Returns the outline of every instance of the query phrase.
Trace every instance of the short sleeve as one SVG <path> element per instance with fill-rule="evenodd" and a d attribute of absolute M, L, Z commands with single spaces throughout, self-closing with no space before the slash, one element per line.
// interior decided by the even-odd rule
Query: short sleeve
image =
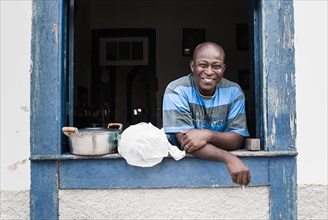
<path fill-rule="evenodd" d="M 163 99 L 163 127 L 166 133 L 175 133 L 192 128 L 193 128 L 192 118 L 188 101 L 188 97 L 184 91 L 190 87 L 182 85 L 178 86 L 173 83 L 168 85 L 165 91 Z"/>
<path fill-rule="evenodd" d="M 239 134 L 243 136 L 249 136 L 249 132 L 248 132 L 246 116 L 245 105 L 245 97 L 241 89 L 238 89 L 239 93 L 234 97 L 236 97 L 231 104 L 229 110 L 227 126 L 225 131 L 231 131 Z"/>

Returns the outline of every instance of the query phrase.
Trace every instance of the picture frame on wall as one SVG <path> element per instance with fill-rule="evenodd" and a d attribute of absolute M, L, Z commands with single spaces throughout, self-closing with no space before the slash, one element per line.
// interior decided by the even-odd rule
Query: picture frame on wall
<path fill-rule="evenodd" d="M 205 29 L 187 28 L 183 28 L 182 50 L 182 55 L 185 56 L 193 56 L 194 49 L 195 49 L 197 45 L 204 42 L 205 40 Z"/>

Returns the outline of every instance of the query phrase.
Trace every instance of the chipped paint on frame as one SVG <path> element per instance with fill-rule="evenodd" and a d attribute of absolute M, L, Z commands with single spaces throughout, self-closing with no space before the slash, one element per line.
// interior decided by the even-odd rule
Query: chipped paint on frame
<path fill-rule="evenodd" d="M 257 7 L 257 15 L 259 36 L 255 36 L 254 59 L 259 62 L 255 64 L 259 73 L 258 78 L 260 79 L 258 84 L 261 102 L 259 106 L 261 117 L 261 136 L 264 141 L 265 150 L 273 152 L 286 151 L 295 152 L 296 123 L 295 100 L 295 84 L 293 4 L 292 0 L 253 0 Z M 43 1 L 33 0 L 31 81 L 31 157 L 61 157 L 63 150 L 61 127 L 65 124 L 66 112 L 66 93 L 65 89 L 67 84 L 66 76 L 66 42 L 65 38 L 67 30 L 65 12 L 66 0 Z M 101 172 L 106 172 L 109 163 L 121 163 L 110 158 L 98 163 L 97 159 L 90 161 L 84 161 L 72 159 L 61 162 L 61 159 L 49 160 L 31 160 L 31 182 L 30 211 L 31 219 L 36 219 L 44 217 L 58 219 L 58 190 L 60 186 L 59 169 L 61 171 L 63 187 L 72 187 L 79 183 L 79 179 L 70 179 L 69 169 L 79 169 L 79 166 L 89 166 L 94 169 L 99 168 Z M 253 166 L 260 165 L 254 169 L 255 184 L 270 184 L 270 219 L 296 219 L 296 156 L 293 154 L 286 157 L 277 156 L 271 157 L 260 156 L 244 160 Z M 95 182 L 83 182 L 84 187 L 100 188 L 100 184 L 110 184 L 103 179 L 85 175 L 86 180 Z M 231 186 L 226 181 L 209 183 L 208 179 L 203 182 L 194 182 L 194 186 L 199 185 L 211 187 L 216 187 L 226 185 Z M 147 174 L 144 169 L 137 172 L 131 172 L 131 177 L 140 180 L 140 176 Z M 168 176 L 173 171 L 167 170 L 171 167 L 159 167 L 154 174 L 159 175 L 163 168 Z M 164 184 L 155 180 L 141 183 L 141 187 L 147 185 L 151 188 L 153 184 Z M 184 188 L 186 180 L 182 180 L 175 183 L 167 182 Z M 203 169 L 199 169 L 200 176 L 207 172 Z M 269 181 L 260 183 L 266 175 Z M 221 179 L 226 177 L 227 173 L 222 173 Z M 218 166 L 208 162 L 208 166 Z M 255 171 L 262 167 L 265 171 Z M 190 160 L 184 164 L 195 163 Z M 124 166 L 119 166 L 120 169 L 124 171 Z M 263 167 L 263 161 L 268 161 Z M 137 187 L 133 184 L 127 187 Z M 170 161 L 170 166 L 175 166 Z M 118 188 L 123 187 L 116 184 Z M 105 187 L 114 187 L 109 185 Z"/>
<path fill-rule="evenodd" d="M 294 43 L 293 6 L 293 1 L 273 1 L 261 0 L 262 10 L 262 25 L 263 33 L 262 37 L 263 43 L 263 52 L 262 56 L 263 68 L 263 98 L 265 101 L 263 107 L 265 149 L 276 151 L 285 150 L 296 150 L 295 143 L 296 135 L 295 128 L 296 122 L 295 85 L 294 76 L 295 72 L 294 49 Z"/>

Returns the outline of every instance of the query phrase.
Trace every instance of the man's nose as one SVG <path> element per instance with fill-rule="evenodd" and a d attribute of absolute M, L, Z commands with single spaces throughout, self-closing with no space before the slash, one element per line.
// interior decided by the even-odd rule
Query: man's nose
<path fill-rule="evenodd" d="M 210 75 L 214 74 L 214 67 L 213 69 L 210 65 L 205 72 L 207 75 Z"/>

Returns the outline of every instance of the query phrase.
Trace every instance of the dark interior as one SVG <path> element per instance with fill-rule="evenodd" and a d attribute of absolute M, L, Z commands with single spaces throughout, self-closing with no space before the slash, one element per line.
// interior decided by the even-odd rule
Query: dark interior
<path fill-rule="evenodd" d="M 251 136 L 255 135 L 254 104 L 254 74 L 252 68 L 252 42 L 250 36 L 251 25 L 250 18 L 251 8 L 248 1 L 244 0 L 134 0 L 96 0 L 76 0 L 74 7 L 74 85 L 73 91 L 74 97 L 73 124 L 77 127 L 105 126 L 110 122 L 118 122 L 123 124 L 124 128 L 142 121 L 150 122 L 161 129 L 162 123 L 162 117 L 161 113 L 162 99 L 165 88 L 169 82 L 190 72 L 189 63 L 193 49 L 199 43 L 205 41 L 212 41 L 221 45 L 226 53 L 226 78 L 240 84 L 246 96 L 248 124 Z"/>

